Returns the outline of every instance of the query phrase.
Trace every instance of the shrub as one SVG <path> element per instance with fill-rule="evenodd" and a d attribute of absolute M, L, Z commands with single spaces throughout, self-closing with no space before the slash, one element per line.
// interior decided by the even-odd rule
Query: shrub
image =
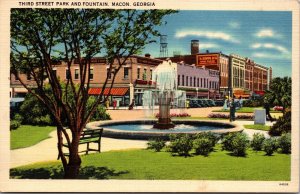
<path fill-rule="evenodd" d="M 199 133 L 195 135 L 195 139 L 202 138 L 207 138 L 211 141 L 213 148 L 219 140 L 220 139 L 219 136 L 218 137 L 215 133 L 208 131 L 210 132 L 205 132 Z"/>
<path fill-rule="evenodd" d="M 244 133 L 237 133 L 232 140 L 232 151 L 233 155 L 238 156 L 245 156 L 246 154 L 246 150 L 248 146 L 249 142 L 248 136 Z"/>
<path fill-rule="evenodd" d="M 267 138 L 269 139 L 265 139 L 263 145 L 263 149 L 266 153 L 266 155 L 271 156 L 274 152 L 275 151 L 277 150 L 276 139 L 274 138 Z"/>
<path fill-rule="evenodd" d="M 258 107 L 263 105 L 263 99 L 261 98 L 258 99 L 250 100 L 243 101 L 243 106 L 248 107 Z"/>
<path fill-rule="evenodd" d="M 286 111 L 281 118 L 280 116 L 279 118 L 276 122 L 270 129 L 269 134 L 273 136 L 279 136 L 283 133 L 287 133 L 291 132 L 291 112 L 290 110 L 286 110 Z"/>
<path fill-rule="evenodd" d="M 253 138 L 251 142 L 251 146 L 253 150 L 258 151 L 262 150 L 263 144 L 263 143 L 265 139 L 264 135 L 260 133 L 254 133 Z"/>
<path fill-rule="evenodd" d="M 111 118 L 110 115 L 106 112 L 106 108 L 102 105 L 100 105 L 102 104 L 98 105 L 95 111 L 92 116 L 91 116 L 89 121 L 108 120 L 112 119 Z M 88 113 L 92 108 L 97 99 L 96 97 L 92 96 L 90 96 L 87 102 L 87 107 Z"/>
<path fill-rule="evenodd" d="M 22 122 L 23 120 L 23 117 L 19 114 L 18 113 L 14 115 L 14 119 L 12 120 L 19 121 L 21 125 Z"/>
<path fill-rule="evenodd" d="M 92 116 L 91 115 L 90 121 L 108 120 L 112 119 L 111 118 L 110 116 L 106 111 L 105 107 L 101 105 L 99 105 L 96 109 L 96 110 Z"/>
<path fill-rule="evenodd" d="M 165 143 L 162 139 L 158 138 L 151 140 L 146 144 L 148 145 L 147 149 L 151 149 L 156 151 L 157 152 L 161 151 L 161 149 L 165 147 Z"/>
<path fill-rule="evenodd" d="M 233 155 L 238 156 L 245 156 L 246 154 L 246 150 L 248 146 L 249 142 L 247 135 L 244 133 L 229 133 L 229 134 L 223 137 L 222 144 L 222 150 L 224 150 L 231 151 Z"/>
<path fill-rule="evenodd" d="M 10 123 L 10 130 L 14 130 L 18 128 L 18 126 L 19 128 L 21 124 L 20 121 L 16 120 L 11 120 Z"/>
<path fill-rule="evenodd" d="M 280 138 L 278 140 L 278 148 L 280 148 L 282 153 L 288 154 L 291 153 L 291 133 L 286 133 L 282 134 Z"/>
<path fill-rule="evenodd" d="M 191 136 L 187 134 L 171 134 L 170 137 L 170 143 L 168 147 L 168 151 L 172 153 L 173 154 L 177 154 L 181 156 L 189 156 L 189 152 L 191 151 L 193 144 Z"/>
<path fill-rule="evenodd" d="M 195 149 L 195 153 L 198 154 L 206 156 L 213 150 L 214 145 L 213 141 L 206 137 L 201 137 L 203 138 L 198 138 L 193 141 L 193 148 Z"/>
<path fill-rule="evenodd" d="M 36 125 L 54 125 L 53 119 L 51 117 L 48 110 L 47 109 L 44 105 L 40 103 L 38 99 L 30 93 L 29 92 L 26 96 L 24 101 L 20 108 L 20 113 L 23 118 L 22 122 L 23 124 Z"/>
<path fill-rule="evenodd" d="M 221 141 L 222 146 L 222 150 L 231 151 L 233 150 L 232 143 L 233 138 L 236 136 L 236 133 L 230 133 L 226 135 L 222 138 L 222 143 Z"/>

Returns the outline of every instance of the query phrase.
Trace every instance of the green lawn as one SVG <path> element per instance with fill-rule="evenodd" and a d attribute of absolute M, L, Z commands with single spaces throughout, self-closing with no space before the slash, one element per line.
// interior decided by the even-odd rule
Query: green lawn
<path fill-rule="evenodd" d="M 243 107 L 235 111 L 238 113 L 254 113 L 254 109 L 262 109 L 262 107 Z M 221 110 L 214 110 L 211 112 L 228 112 L 231 110 L 227 109 L 229 110 L 219 109 Z M 281 113 L 281 111 L 270 110 L 270 113 Z"/>
<path fill-rule="evenodd" d="M 269 131 L 271 127 L 266 125 L 258 124 L 255 124 L 251 125 L 245 125 L 243 126 L 247 129 L 254 129 L 258 130 Z"/>
<path fill-rule="evenodd" d="M 28 147 L 36 144 L 45 139 L 49 138 L 49 133 L 57 128 L 53 127 L 54 126 L 35 126 L 27 125 L 23 125 L 18 128 L 18 129 L 10 131 L 10 141 L 11 149 L 15 149 Z"/>
<path fill-rule="evenodd" d="M 251 150 L 247 151 L 248 155 L 245 157 L 238 157 L 232 156 L 226 151 L 221 151 L 219 144 L 214 152 L 207 157 L 201 156 L 182 157 L 174 156 L 167 152 L 156 152 L 148 150 L 139 150 L 117 151 L 106 152 L 98 154 L 93 154 L 82 156 L 83 166 L 85 174 L 79 178 L 117 179 L 130 179 L 153 180 L 243 180 L 290 181 L 290 168 L 291 162 L 290 155 L 276 153 L 272 156 L 265 156 L 263 152 L 255 152 Z M 17 168 L 11 170 L 11 178 L 20 178 L 20 175 L 28 175 L 21 178 L 50 178 L 44 170 L 48 168 L 55 169 L 61 163 L 57 162 L 40 163 Z M 53 178 L 61 178 L 61 172 L 57 175 L 57 169 L 50 174 L 56 174 Z M 23 170 L 21 174 L 17 173 Z"/>

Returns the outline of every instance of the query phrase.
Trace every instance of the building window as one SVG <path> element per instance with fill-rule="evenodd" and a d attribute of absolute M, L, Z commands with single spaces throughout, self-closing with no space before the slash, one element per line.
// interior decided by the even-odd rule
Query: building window
<path fill-rule="evenodd" d="M 180 75 L 178 75 L 178 78 L 177 83 L 179 87 L 180 84 Z"/>
<path fill-rule="evenodd" d="M 140 79 L 140 68 L 137 68 L 137 79 Z"/>
<path fill-rule="evenodd" d="M 65 74 L 66 79 L 70 79 L 70 73 L 69 69 L 66 69 Z"/>
<path fill-rule="evenodd" d="M 124 67 L 124 79 L 128 79 L 129 73 L 129 68 L 128 67 Z"/>
<path fill-rule="evenodd" d="M 110 79 L 111 79 L 111 72 L 109 72 L 110 68 L 107 68 L 107 78 Z"/>
<path fill-rule="evenodd" d="M 75 69 L 75 78 L 76 80 L 79 79 L 79 69 Z"/>
<path fill-rule="evenodd" d="M 196 78 L 194 76 L 194 87 L 196 87 Z"/>
<path fill-rule="evenodd" d="M 20 80 L 18 78 L 18 76 L 14 76 L 16 81 Z"/>
<path fill-rule="evenodd" d="M 182 86 L 184 86 L 184 75 L 182 75 Z"/>
<path fill-rule="evenodd" d="M 150 69 L 150 80 L 152 80 L 152 75 L 153 71 L 154 70 Z"/>
<path fill-rule="evenodd" d="M 89 76 L 90 80 L 93 80 L 93 77 L 94 73 L 93 68 L 90 68 L 90 71 Z"/>
<path fill-rule="evenodd" d="M 147 69 L 145 67 L 143 75 L 143 80 L 147 80 Z"/>
<path fill-rule="evenodd" d="M 190 77 L 190 86 L 192 86 L 192 77 Z"/>
<path fill-rule="evenodd" d="M 188 86 L 188 76 L 186 76 L 186 86 Z"/>
<path fill-rule="evenodd" d="M 202 82 L 203 82 L 201 77 L 201 88 L 203 87 L 203 83 Z"/>
<path fill-rule="evenodd" d="M 199 87 L 199 78 L 197 78 L 197 87 Z"/>

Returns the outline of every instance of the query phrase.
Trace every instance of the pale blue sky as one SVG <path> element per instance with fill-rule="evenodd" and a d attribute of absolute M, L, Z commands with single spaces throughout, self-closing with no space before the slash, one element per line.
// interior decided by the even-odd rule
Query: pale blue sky
<path fill-rule="evenodd" d="M 211 52 L 217 52 L 221 51 L 226 54 L 234 53 L 242 56 L 251 58 L 256 62 L 267 67 L 272 66 L 274 76 L 291 76 L 291 70 L 292 20 L 292 16 L 291 12 L 267 11 L 179 11 L 178 13 L 165 17 L 166 25 L 159 27 L 160 32 L 168 36 L 168 52 L 169 56 L 173 56 L 173 51 L 178 51 L 182 54 L 190 54 L 190 40 L 197 39 L 200 41 L 200 52 L 204 52 L 208 50 Z M 158 57 L 160 47 L 159 42 L 147 46 L 143 53 L 151 53 L 151 56 Z"/>

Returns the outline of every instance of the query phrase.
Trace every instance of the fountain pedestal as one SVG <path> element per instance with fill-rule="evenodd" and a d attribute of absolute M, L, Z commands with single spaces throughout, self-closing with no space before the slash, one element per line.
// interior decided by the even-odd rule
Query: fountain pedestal
<path fill-rule="evenodd" d="M 161 94 L 161 98 L 159 100 L 159 115 L 158 122 L 154 124 L 154 128 L 161 129 L 168 129 L 173 128 L 176 126 L 171 122 L 170 113 L 170 109 L 171 99 L 172 93 L 167 91 L 165 91 Z"/>

